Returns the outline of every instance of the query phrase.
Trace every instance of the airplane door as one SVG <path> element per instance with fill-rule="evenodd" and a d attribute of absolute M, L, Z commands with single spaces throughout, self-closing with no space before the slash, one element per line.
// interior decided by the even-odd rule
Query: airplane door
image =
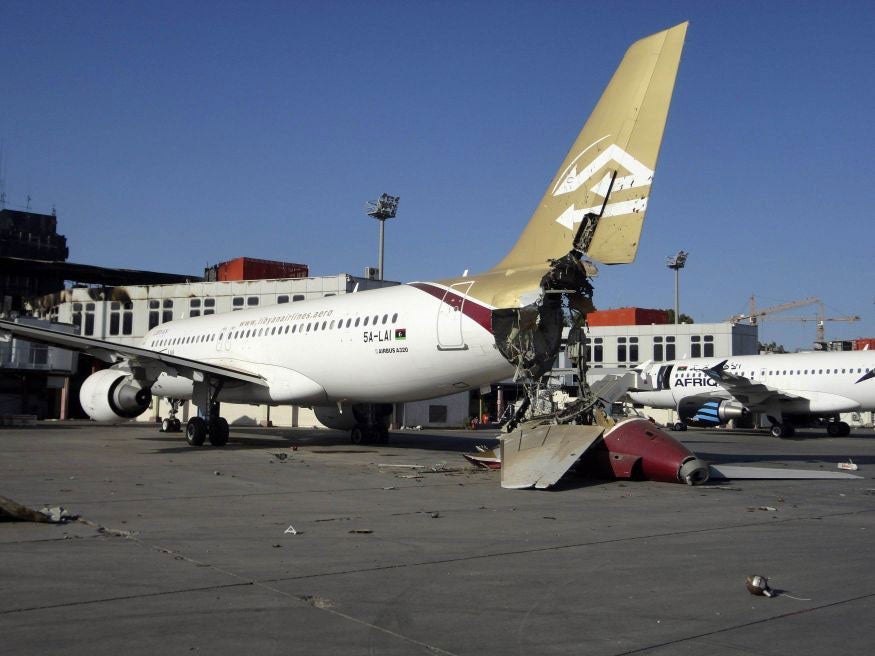
<path fill-rule="evenodd" d="M 462 333 L 462 319 L 464 314 L 463 310 L 465 301 L 463 294 L 467 294 L 474 281 L 453 284 L 445 293 L 438 310 L 437 324 L 438 350 L 460 350 L 467 349 Z"/>

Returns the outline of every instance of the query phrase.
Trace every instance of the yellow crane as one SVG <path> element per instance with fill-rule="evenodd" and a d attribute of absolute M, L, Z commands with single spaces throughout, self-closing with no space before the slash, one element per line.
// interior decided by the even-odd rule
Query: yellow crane
<path fill-rule="evenodd" d="M 832 322 L 853 322 L 860 321 L 860 316 L 854 315 L 835 317 L 828 317 L 824 316 L 824 304 L 818 300 L 818 314 L 814 317 L 776 317 L 775 320 L 784 321 L 817 322 L 816 335 L 816 341 L 822 343 L 826 343 L 824 322 Z"/>
<path fill-rule="evenodd" d="M 768 315 L 811 304 L 821 303 L 820 299 L 813 297 L 758 309 L 756 306 L 755 296 L 751 295 L 749 301 L 749 312 L 735 315 L 724 320 L 734 324 L 746 321 L 751 325 L 757 325 L 759 319 Z"/>

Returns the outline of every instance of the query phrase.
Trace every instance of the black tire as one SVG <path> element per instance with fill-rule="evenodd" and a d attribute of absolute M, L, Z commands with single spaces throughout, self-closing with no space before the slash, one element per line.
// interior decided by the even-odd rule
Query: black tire
<path fill-rule="evenodd" d="M 174 429 L 173 422 L 170 418 L 166 418 L 161 421 L 160 432 L 164 433 L 173 432 Z"/>
<path fill-rule="evenodd" d="M 173 419 L 172 417 L 173 432 L 180 432 L 182 426 L 181 422 L 178 418 L 174 417 Z"/>
<path fill-rule="evenodd" d="M 221 417 L 220 417 L 210 423 L 209 439 L 211 446 L 223 446 L 227 444 L 229 436 L 229 426 L 227 420 Z"/>
<path fill-rule="evenodd" d="M 776 438 L 783 438 L 788 436 L 787 428 L 782 424 L 773 424 L 770 430 L 771 435 Z"/>
<path fill-rule="evenodd" d="M 837 423 L 840 428 L 839 437 L 846 437 L 850 435 L 851 429 L 850 425 L 845 422 L 841 421 Z"/>
<path fill-rule="evenodd" d="M 675 431 L 677 431 L 682 432 L 687 430 L 687 427 L 685 423 L 681 422 L 676 422 L 673 427 Z"/>
<path fill-rule="evenodd" d="M 202 446 L 207 436 L 207 426 L 205 420 L 200 417 L 192 417 L 188 422 L 186 428 L 186 440 L 190 446 Z"/>
<path fill-rule="evenodd" d="M 837 437 L 841 436 L 841 431 L 842 431 L 841 427 L 838 422 L 829 422 L 827 425 L 827 432 L 830 437 Z"/>
<path fill-rule="evenodd" d="M 365 443 L 365 434 L 359 426 L 355 426 L 351 431 L 350 436 L 351 443 L 355 445 L 359 445 Z"/>

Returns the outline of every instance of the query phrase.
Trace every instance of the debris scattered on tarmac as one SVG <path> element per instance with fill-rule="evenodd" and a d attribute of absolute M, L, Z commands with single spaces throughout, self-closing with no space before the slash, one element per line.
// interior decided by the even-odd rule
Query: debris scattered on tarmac
<path fill-rule="evenodd" d="M 289 525 L 287 529 L 283 533 L 286 534 L 297 535 L 303 533 L 296 530 L 293 525 Z"/>
<path fill-rule="evenodd" d="M 290 456 L 286 453 L 280 453 L 282 452 L 278 453 L 272 453 L 273 457 L 274 457 L 279 461 L 284 461 Z"/>
<path fill-rule="evenodd" d="M 45 507 L 38 511 L 32 509 L 0 495 L 0 521 L 26 521 L 42 523 L 48 523 L 63 524 L 77 519 L 79 515 L 74 515 L 61 506 L 51 507 Z"/>
<path fill-rule="evenodd" d="M 372 534 L 374 530 L 368 529 L 352 529 L 348 531 L 348 533 L 353 534 Z"/>
<path fill-rule="evenodd" d="M 222 475 L 220 471 L 216 470 L 214 472 L 215 477 L 216 476 L 220 476 Z"/>
<path fill-rule="evenodd" d="M 773 597 L 773 590 L 769 587 L 767 578 L 759 575 L 749 575 L 746 579 L 746 586 L 751 595 Z"/>
<path fill-rule="evenodd" d="M 317 595 L 304 595 L 298 597 L 303 601 L 309 605 L 318 608 L 325 609 L 334 607 L 334 603 L 329 599 L 321 597 Z"/>
<path fill-rule="evenodd" d="M 839 469 L 851 471 L 858 471 L 858 465 L 854 463 L 849 457 L 847 462 L 841 462 L 837 463 L 837 468 Z"/>

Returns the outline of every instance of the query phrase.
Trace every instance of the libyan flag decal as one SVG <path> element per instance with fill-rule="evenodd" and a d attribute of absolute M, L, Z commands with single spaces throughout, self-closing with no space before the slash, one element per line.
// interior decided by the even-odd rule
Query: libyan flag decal
<path fill-rule="evenodd" d="M 404 328 L 398 328 L 400 329 L 395 329 L 395 340 L 405 340 L 406 338 L 406 329 Z"/>

